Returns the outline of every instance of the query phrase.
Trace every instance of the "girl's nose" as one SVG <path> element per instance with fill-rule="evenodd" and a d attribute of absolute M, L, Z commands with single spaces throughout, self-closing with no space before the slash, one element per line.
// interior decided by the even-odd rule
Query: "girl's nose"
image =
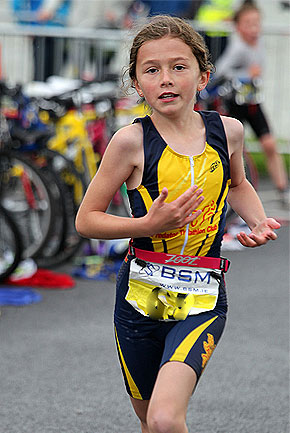
<path fill-rule="evenodd" d="M 161 81 L 161 85 L 162 87 L 170 85 L 173 85 L 173 82 L 170 72 L 166 70 L 162 72 Z"/>

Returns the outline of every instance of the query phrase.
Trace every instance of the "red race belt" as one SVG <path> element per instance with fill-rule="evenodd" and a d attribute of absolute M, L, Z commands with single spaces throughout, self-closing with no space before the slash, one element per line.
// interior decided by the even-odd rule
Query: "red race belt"
<path fill-rule="evenodd" d="M 170 265 L 175 265 L 193 267 L 198 267 L 219 270 L 225 273 L 229 270 L 230 262 L 227 258 L 202 257 L 177 254 L 161 253 L 139 249 L 129 245 L 129 254 L 145 262 L 152 262 L 160 264 Z"/>

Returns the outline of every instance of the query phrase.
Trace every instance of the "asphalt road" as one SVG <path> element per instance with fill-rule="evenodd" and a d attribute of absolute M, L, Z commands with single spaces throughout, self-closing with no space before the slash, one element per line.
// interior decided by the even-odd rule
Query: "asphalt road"
<path fill-rule="evenodd" d="M 0 326 L 0 433 L 140 433 L 139 425 L 130 405 L 122 380 L 114 343 L 112 320 L 114 297 L 114 283 L 77 279 L 75 288 L 68 290 L 39 290 L 43 298 L 40 303 L 19 307 L 1 307 Z M 280 228 L 278 240 L 258 249 L 245 249 L 241 251 L 228 251 L 227 256 L 232 262 L 227 278 L 229 305 L 229 317 L 224 334 L 190 402 L 188 417 L 189 432 L 196 433 L 289 433 L 289 225 Z M 71 271 L 71 264 L 60 270 Z"/>

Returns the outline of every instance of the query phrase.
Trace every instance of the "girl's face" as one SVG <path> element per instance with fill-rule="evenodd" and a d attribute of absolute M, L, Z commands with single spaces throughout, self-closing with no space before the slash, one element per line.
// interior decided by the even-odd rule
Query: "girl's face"
<path fill-rule="evenodd" d="M 136 73 L 136 77 L 134 84 L 139 96 L 144 97 L 153 110 L 166 115 L 172 115 L 181 113 L 187 109 L 192 111 L 195 102 L 196 92 L 202 90 L 206 85 L 208 81 L 210 72 L 201 73 L 198 62 L 192 52 L 191 48 L 180 39 L 175 37 L 166 36 L 162 38 L 145 42 L 139 49 L 137 54 Z"/>
<path fill-rule="evenodd" d="M 260 13 L 255 10 L 244 11 L 240 17 L 236 26 L 237 30 L 244 41 L 250 45 L 254 45 L 258 40 L 261 29 L 261 24 Z"/>

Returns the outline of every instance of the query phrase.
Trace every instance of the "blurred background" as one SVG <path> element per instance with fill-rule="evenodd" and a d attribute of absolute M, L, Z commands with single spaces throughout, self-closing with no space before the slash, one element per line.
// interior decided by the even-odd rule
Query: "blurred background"
<path fill-rule="evenodd" d="M 155 11 L 168 12 L 168 7 L 159 5 L 176 4 L 174 0 L 167 2 L 158 0 L 151 6 L 155 1 L 107 0 L 2 0 L 0 6 L 0 77 L 13 83 L 27 83 L 33 80 L 45 81 L 49 75 L 56 75 L 68 78 L 101 78 L 105 72 L 122 75 L 122 68 L 127 64 L 126 44 L 131 38 L 130 28 L 133 22 Z M 290 59 L 289 52 L 290 12 L 289 1 L 271 0 L 257 0 L 257 4 L 262 11 L 263 25 L 263 34 L 266 50 L 266 62 L 263 79 L 263 88 L 266 108 L 275 134 L 279 141 L 281 150 L 285 151 L 289 143 L 289 97 L 290 91 L 289 73 Z M 203 33 L 228 34 L 232 29 L 230 15 L 224 20 L 203 20 L 197 9 L 210 2 L 197 0 L 189 1 L 180 0 L 179 3 L 193 3 L 186 12 L 178 10 L 176 14 L 182 15 L 192 20 L 195 28 Z M 241 1 L 222 1 L 230 11 L 238 7 Z M 219 52 L 220 46 L 214 42 L 211 49 L 214 59 Z M 169 12 L 175 13 L 174 6 L 170 6 Z"/>

